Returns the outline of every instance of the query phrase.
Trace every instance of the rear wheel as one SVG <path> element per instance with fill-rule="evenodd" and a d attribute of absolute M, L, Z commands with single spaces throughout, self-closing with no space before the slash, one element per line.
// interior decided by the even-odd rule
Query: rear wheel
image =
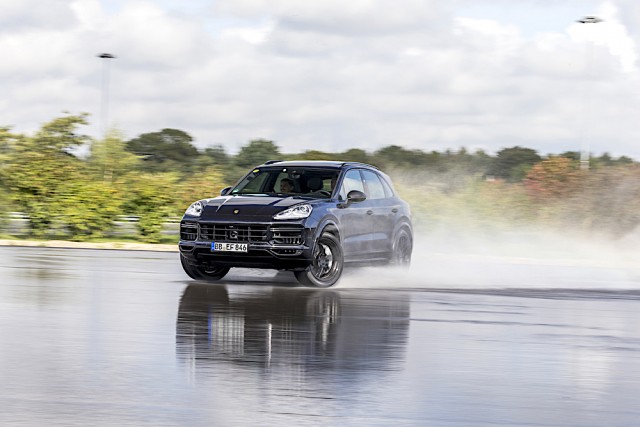
<path fill-rule="evenodd" d="M 396 234 L 393 241 L 392 257 L 391 262 L 396 265 L 403 267 L 409 267 L 411 260 L 412 248 L 413 244 L 411 235 L 406 228 L 401 228 Z"/>
<path fill-rule="evenodd" d="M 182 266 L 186 274 L 193 279 L 197 280 L 201 280 L 216 281 L 221 279 L 229 272 L 230 268 L 228 267 L 224 267 L 208 266 L 202 265 L 202 266 L 190 264 L 185 257 L 181 253 L 180 258 Z"/>
<path fill-rule="evenodd" d="M 298 271 L 294 272 L 297 279 L 301 284 L 317 287 L 330 287 L 338 281 L 341 275 L 343 268 L 343 252 L 338 238 L 330 233 L 324 232 L 317 241 L 313 248 L 312 263 L 303 271 Z"/>

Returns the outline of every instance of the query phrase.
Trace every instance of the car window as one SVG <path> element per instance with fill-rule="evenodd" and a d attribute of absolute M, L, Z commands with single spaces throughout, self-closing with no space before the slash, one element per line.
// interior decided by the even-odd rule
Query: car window
<path fill-rule="evenodd" d="M 233 190 L 233 194 L 256 194 L 261 193 L 265 182 L 269 175 L 270 174 L 261 172 L 255 171 L 250 174 L 246 176 L 240 184 Z"/>
<path fill-rule="evenodd" d="M 289 193 L 300 193 L 300 186 L 299 179 L 292 178 L 287 172 L 282 172 L 278 174 L 275 185 L 271 190 L 275 193 L 282 192 L 283 180 L 288 182 L 291 185 Z"/>
<path fill-rule="evenodd" d="M 351 190 L 356 190 L 364 192 L 364 185 L 361 178 L 359 170 L 351 170 L 346 173 L 342 183 L 342 186 L 339 194 L 342 200 L 346 200 L 347 195 Z"/>
<path fill-rule="evenodd" d="M 385 198 L 385 192 L 381 181 L 377 174 L 371 171 L 363 170 L 362 172 L 367 190 L 367 199 L 381 199 Z"/>
<path fill-rule="evenodd" d="M 330 193 L 332 192 L 334 187 L 337 180 L 338 175 L 337 174 L 333 174 L 333 175 L 327 178 L 323 178 L 323 185 L 322 189 Z"/>
<path fill-rule="evenodd" d="M 298 197 L 319 198 L 329 198 L 331 194 L 332 182 L 334 182 L 338 172 L 333 168 L 282 167 L 278 168 L 271 167 L 255 169 L 244 178 L 236 187 L 232 189 L 230 194 L 255 195 L 290 195 Z"/>
<path fill-rule="evenodd" d="M 385 193 L 385 196 L 388 198 L 394 197 L 394 192 L 391 186 L 384 177 L 380 177 L 381 182 L 382 182 Z"/>

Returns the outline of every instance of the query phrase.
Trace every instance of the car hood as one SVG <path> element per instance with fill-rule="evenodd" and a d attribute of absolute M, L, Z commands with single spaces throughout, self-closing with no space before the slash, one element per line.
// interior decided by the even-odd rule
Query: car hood
<path fill-rule="evenodd" d="M 200 220 L 212 220 L 229 219 L 242 220 L 246 218 L 266 220 L 271 220 L 273 216 L 291 206 L 302 203 L 308 203 L 312 204 L 316 201 L 300 197 L 253 196 L 222 196 L 203 201 L 204 207 Z"/>

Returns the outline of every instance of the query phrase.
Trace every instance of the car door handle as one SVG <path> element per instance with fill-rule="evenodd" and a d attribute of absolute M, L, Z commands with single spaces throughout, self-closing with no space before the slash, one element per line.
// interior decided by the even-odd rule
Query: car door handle
<path fill-rule="evenodd" d="M 398 211 L 398 209 L 397 208 L 393 208 L 392 211 L 392 213 L 397 213 Z"/>
<path fill-rule="evenodd" d="M 366 215 L 372 215 L 373 213 L 373 211 L 372 210 L 368 210 L 366 213 L 368 214 Z"/>

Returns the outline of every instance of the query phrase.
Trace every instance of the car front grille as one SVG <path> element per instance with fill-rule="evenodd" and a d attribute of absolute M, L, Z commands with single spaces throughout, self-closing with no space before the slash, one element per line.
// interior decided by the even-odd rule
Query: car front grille
<path fill-rule="evenodd" d="M 226 241 L 231 242 L 235 241 L 242 242 L 262 242 L 267 240 L 268 234 L 268 225 L 262 225 L 228 224 L 204 224 L 200 223 L 200 239 L 208 241 Z"/>
<path fill-rule="evenodd" d="M 180 226 L 180 238 L 184 241 L 194 241 L 198 240 L 209 241 L 242 242 L 247 243 L 270 242 L 280 245 L 301 245 L 304 241 L 302 227 L 277 225 L 271 226 L 264 224 L 237 224 L 215 223 L 200 223 L 182 222 Z"/>

